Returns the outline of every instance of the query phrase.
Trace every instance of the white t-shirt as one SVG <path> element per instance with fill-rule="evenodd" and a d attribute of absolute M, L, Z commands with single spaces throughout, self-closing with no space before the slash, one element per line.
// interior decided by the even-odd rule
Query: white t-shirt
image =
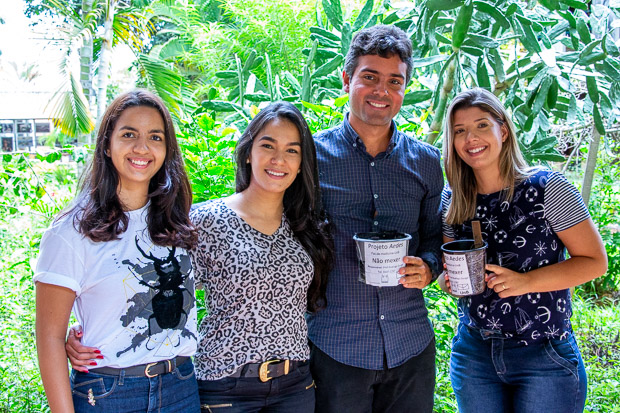
<path fill-rule="evenodd" d="M 121 234 L 121 239 L 107 242 L 94 242 L 77 232 L 73 225 L 73 214 L 54 222 L 43 236 L 34 281 L 61 286 L 75 291 L 76 295 L 73 311 L 84 332 L 83 344 L 100 349 L 104 359 L 97 361 L 99 367 L 110 367 L 121 368 L 194 354 L 196 347 L 197 328 L 194 282 L 190 259 L 185 249 L 156 246 L 151 242 L 146 225 L 149 204 L 141 209 L 128 212 L 129 220 L 127 231 Z"/>

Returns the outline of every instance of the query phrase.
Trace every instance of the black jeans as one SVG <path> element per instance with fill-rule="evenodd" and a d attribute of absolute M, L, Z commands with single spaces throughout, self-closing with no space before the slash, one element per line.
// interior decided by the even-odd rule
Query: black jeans
<path fill-rule="evenodd" d="M 314 383 L 310 374 L 309 366 L 306 364 L 288 374 L 262 383 L 258 378 L 232 378 L 228 377 L 214 381 L 198 380 L 201 409 L 203 413 L 308 413 L 314 412 Z"/>
<path fill-rule="evenodd" d="M 350 366 L 337 362 L 315 346 L 312 346 L 310 362 L 311 370 L 316 386 L 316 413 L 432 413 L 435 382 L 435 340 L 433 339 L 427 348 L 401 365 L 390 369 L 376 370 L 369 370 Z"/>

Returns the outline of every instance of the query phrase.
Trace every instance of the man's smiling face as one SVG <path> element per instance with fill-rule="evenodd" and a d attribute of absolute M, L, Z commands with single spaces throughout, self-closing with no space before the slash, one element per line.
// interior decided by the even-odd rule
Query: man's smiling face
<path fill-rule="evenodd" d="M 349 100 L 350 110 L 349 121 L 356 131 L 365 126 L 389 126 L 392 120 L 400 110 L 404 98 L 407 66 L 397 54 L 386 59 L 377 55 L 365 55 L 359 57 L 357 66 L 351 77 L 343 72 L 344 91 L 349 93 Z"/>

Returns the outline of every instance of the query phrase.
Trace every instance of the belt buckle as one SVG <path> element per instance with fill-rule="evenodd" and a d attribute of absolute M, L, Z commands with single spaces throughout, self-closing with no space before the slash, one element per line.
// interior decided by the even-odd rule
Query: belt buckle
<path fill-rule="evenodd" d="M 266 382 L 272 379 L 274 377 L 269 377 L 268 375 L 269 373 L 268 368 L 269 364 L 281 362 L 283 360 L 270 360 L 262 363 L 261 364 L 259 368 L 259 378 L 261 382 Z M 284 375 L 288 374 L 289 372 L 289 360 L 284 360 L 285 363 L 284 368 Z"/>
<path fill-rule="evenodd" d="M 155 363 L 150 363 L 146 365 L 144 373 L 146 377 L 151 378 L 158 376 L 158 374 L 152 374 L 149 372 L 150 368 L 158 364 L 158 362 L 153 362 Z"/>
<path fill-rule="evenodd" d="M 158 376 L 160 374 L 151 374 L 149 371 L 150 369 L 160 363 L 167 363 L 167 371 L 164 371 L 164 373 L 169 373 L 173 370 L 172 367 L 172 363 L 170 359 L 166 360 L 165 360 L 158 362 L 150 363 L 146 365 L 144 373 L 146 377 L 151 378 Z"/>

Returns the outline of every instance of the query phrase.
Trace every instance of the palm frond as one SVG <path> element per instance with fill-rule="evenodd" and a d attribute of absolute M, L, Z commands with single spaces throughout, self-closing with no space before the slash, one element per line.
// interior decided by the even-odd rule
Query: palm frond
<path fill-rule="evenodd" d="M 186 114 L 194 111 L 196 106 L 191 97 L 191 94 L 182 75 L 175 71 L 169 63 L 155 57 L 145 54 L 140 53 L 137 57 L 137 62 L 141 76 L 149 89 L 154 91 L 163 99 L 171 113 L 176 120 L 184 119 Z"/>
<path fill-rule="evenodd" d="M 166 60 L 170 58 L 177 58 L 187 53 L 191 50 L 192 46 L 189 42 L 182 38 L 177 37 L 169 39 L 166 43 L 165 42 L 159 50 L 158 55 L 161 59 Z"/>
<path fill-rule="evenodd" d="M 157 31 L 154 25 L 148 16 L 132 8 L 127 9 L 119 9 L 115 15 L 113 23 L 114 38 L 116 42 L 123 42 L 135 50 L 141 50 L 145 41 L 151 38 Z"/>
<path fill-rule="evenodd" d="M 65 18 L 69 21 L 74 24 L 78 24 L 82 21 L 81 17 L 77 11 L 70 7 L 68 2 L 60 0 L 48 0 L 48 2 L 42 4 L 42 6 L 48 8 L 52 14 L 56 14 Z"/>
<path fill-rule="evenodd" d="M 82 134 L 88 134 L 92 132 L 95 126 L 92 114 L 90 112 L 87 101 L 83 93 L 81 85 L 72 72 L 65 70 L 67 77 L 67 83 L 64 83 L 54 95 L 48 104 L 55 127 L 59 128 L 61 132 L 72 137 L 76 137 Z M 67 90 L 68 86 L 71 89 Z"/>

